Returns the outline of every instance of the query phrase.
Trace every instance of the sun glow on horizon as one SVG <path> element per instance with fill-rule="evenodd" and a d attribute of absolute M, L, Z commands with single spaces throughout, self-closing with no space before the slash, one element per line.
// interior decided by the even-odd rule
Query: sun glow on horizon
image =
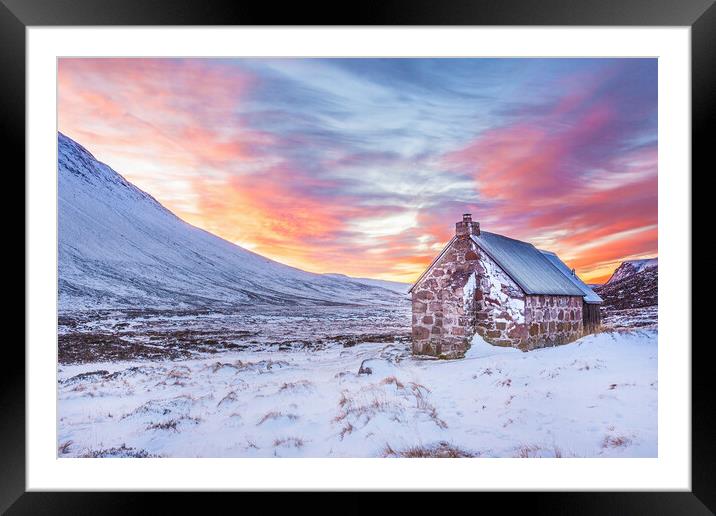
<path fill-rule="evenodd" d="M 309 271 L 406 282 L 414 281 L 450 238 L 462 213 L 469 211 L 485 230 L 516 238 L 555 252 L 588 283 L 603 283 L 623 260 L 657 256 L 657 61 L 653 59 L 159 59 L 62 58 L 58 66 L 59 129 L 189 223 L 268 258 Z"/>

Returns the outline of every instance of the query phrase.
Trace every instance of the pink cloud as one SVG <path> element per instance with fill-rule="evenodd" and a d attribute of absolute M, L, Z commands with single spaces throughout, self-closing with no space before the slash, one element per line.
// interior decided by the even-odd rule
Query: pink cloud
<path fill-rule="evenodd" d="M 248 68 L 198 59 L 61 59 L 58 68 L 59 129 L 89 148 L 98 157 L 157 198 L 185 220 L 275 259 L 309 270 L 411 280 L 435 257 L 437 247 L 451 238 L 454 222 L 463 211 L 472 211 L 484 229 L 543 244 L 569 258 L 580 272 L 600 274 L 604 267 L 624 257 L 656 252 L 657 152 L 655 142 L 638 145 L 631 140 L 643 114 L 613 81 L 619 74 L 616 66 L 595 77 L 593 72 L 565 76 L 557 89 L 565 92 L 558 98 L 516 111 L 441 159 L 445 168 L 474 179 L 472 187 L 460 201 L 447 197 L 432 199 L 426 207 L 410 208 L 423 202 L 376 201 L 367 193 L 352 193 L 349 180 L 342 183 L 314 171 L 365 167 L 388 168 L 403 158 L 397 151 L 334 148 L 330 127 L 314 127 L 319 136 L 299 131 L 271 132 L 239 115 L 263 84 Z M 396 233 L 365 238 L 351 223 L 401 214 L 417 210 L 415 225 Z M 315 150 L 316 138 L 322 138 L 323 146 Z M 279 110 L 273 115 L 279 119 L 286 114 Z M 262 116 L 252 112 L 254 122 Z"/>
<path fill-rule="evenodd" d="M 450 167 L 471 173 L 475 180 L 475 188 L 485 203 L 477 203 L 475 216 L 486 220 L 485 229 L 536 242 L 545 242 L 561 254 L 573 256 L 573 262 L 583 273 L 631 255 L 657 252 L 656 230 L 643 232 L 638 238 L 627 237 L 589 246 L 609 236 L 649 227 L 657 223 L 657 145 L 628 147 L 628 120 L 624 120 L 618 104 L 608 97 L 595 99 L 581 92 L 565 96 L 551 111 L 515 121 L 483 132 L 462 148 L 445 156 L 445 162 Z"/>

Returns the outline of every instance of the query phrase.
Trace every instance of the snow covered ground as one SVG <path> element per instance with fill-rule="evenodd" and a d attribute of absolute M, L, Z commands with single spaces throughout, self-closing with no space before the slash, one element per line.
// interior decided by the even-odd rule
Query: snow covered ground
<path fill-rule="evenodd" d="M 656 330 L 658 327 L 658 305 L 636 308 L 630 308 L 618 310 L 612 309 L 603 309 L 602 326 L 604 329 L 611 330 L 645 329 L 651 329 Z"/>
<path fill-rule="evenodd" d="M 173 457 L 384 457 L 398 456 L 559 457 L 653 457 L 657 455 L 657 331 L 652 329 L 614 332 L 588 336 L 572 344 L 524 353 L 476 341 L 465 359 L 452 361 L 411 358 L 407 339 L 395 321 L 406 321 L 400 313 L 376 326 L 386 333 L 365 337 L 363 308 L 332 316 L 316 346 L 259 341 L 243 347 L 211 349 L 178 356 L 60 364 L 58 368 L 58 457 L 152 456 Z M 316 335 L 313 316 L 275 315 L 269 326 L 283 329 L 287 339 L 295 327 Z M 122 331 L 140 323 L 133 320 Z"/>

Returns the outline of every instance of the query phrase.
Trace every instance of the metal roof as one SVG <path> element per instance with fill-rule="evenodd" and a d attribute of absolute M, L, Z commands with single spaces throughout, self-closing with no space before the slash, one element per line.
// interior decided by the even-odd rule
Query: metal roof
<path fill-rule="evenodd" d="M 543 254 L 531 244 L 492 233 L 481 231 L 479 235 L 471 235 L 472 240 L 484 251 L 519 285 L 526 294 L 534 294 L 580 296 L 584 295 L 583 291 L 568 278 Z"/>
<path fill-rule="evenodd" d="M 603 299 L 598 295 L 575 274 L 572 274 L 572 270 L 554 253 L 550 251 L 540 250 L 541 253 L 555 266 L 573 283 L 584 293 L 584 302 L 591 304 L 598 304 L 603 302 Z"/>

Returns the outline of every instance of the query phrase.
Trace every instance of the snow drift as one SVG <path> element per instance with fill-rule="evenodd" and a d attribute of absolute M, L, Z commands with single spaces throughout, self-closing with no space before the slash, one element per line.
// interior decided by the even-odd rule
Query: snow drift
<path fill-rule="evenodd" d="M 205 355 L 182 361 L 140 361 L 63 365 L 58 372 L 59 412 L 58 457 L 452 457 L 657 457 L 658 339 L 655 330 L 593 334 L 571 344 L 524 353 L 510 348 L 493 347 L 476 337 L 465 359 L 450 361 L 411 358 L 404 346 L 371 342 L 349 347 L 331 343 L 319 352 L 262 350 Z"/>

